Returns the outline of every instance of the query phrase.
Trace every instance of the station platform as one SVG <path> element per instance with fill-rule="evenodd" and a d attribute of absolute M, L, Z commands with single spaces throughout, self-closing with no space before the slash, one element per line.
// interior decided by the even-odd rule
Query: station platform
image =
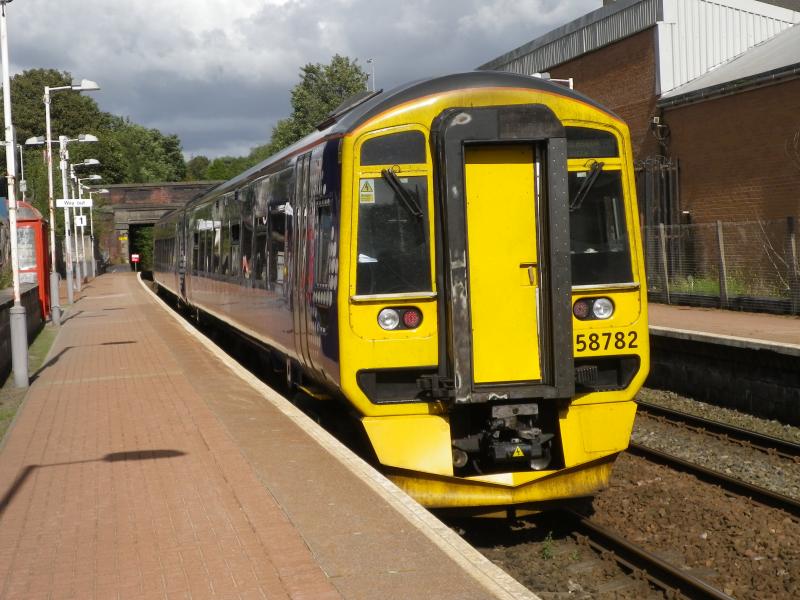
<path fill-rule="evenodd" d="M 800 356 L 800 317 L 683 306 L 650 303 L 648 307 L 649 321 L 651 334 L 757 350 L 762 349 L 772 350 L 785 354 Z"/>
<path fill-rule="evenodd" d="M 3 599 L 172 598 L 419 599 L 537 598 L 286 401 L 230 359 L 168 309 L 130 273 L 110 273 L 89 282 L 66 314 L 45 365 L 38 371 L 0 452 L 0 595 Z"/>

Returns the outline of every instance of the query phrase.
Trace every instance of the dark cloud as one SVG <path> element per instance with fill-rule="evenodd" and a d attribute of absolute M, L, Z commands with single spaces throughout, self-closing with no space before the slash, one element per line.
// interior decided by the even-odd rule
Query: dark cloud
<path fill-rule="evenodd" d="M 95 97 L 103 109 L 129 117 L 137 123 L 180 135 L 186 155 L 245 154 L 251 147 L 268 141 L 274 123 L 289 113 L 289 91 L 298 79 L 299 68 L 308 62 L 327 62 L 335 52 L 355 58 L 366 68 L 366 58 L 375 58 L 377 86 L 387 89 L 409 80 L 473 68 L 602 4 L 599 0 L 407 0 L 401 3 L 382 0 L 242 0 L 174 0 L 158 3 L 135 3 L 110 0 L 26 0 L 9 6 L 9 32 L 13 70 L 43 67 L 70 71 L 76 78 L 85 77 L 97 80 L 104 90 Z"/>

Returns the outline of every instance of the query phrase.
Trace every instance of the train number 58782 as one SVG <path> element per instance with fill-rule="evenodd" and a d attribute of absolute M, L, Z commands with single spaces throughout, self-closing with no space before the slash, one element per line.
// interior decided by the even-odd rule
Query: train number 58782
<path fill-rule="evenodd" d="M 632 349 L 638 348 L 637 340 L 638 336 L 637 331 L 617 331 L 615 332 L 589 333 L 581 333 L 576 335 L 575 342 L 575 349 L 578 353 L 603 351 L 615 349 L 617 350 Z"/>

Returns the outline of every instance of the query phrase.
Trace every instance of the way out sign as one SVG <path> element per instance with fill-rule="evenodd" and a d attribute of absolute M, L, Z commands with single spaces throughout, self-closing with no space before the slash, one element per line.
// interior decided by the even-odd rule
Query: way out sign
<path fill-rule="evenodd" d="M 60 198 L 56 200 L 56 206 L 59 208 L 91 208 L 93 205 L 93 199 L 82 199 Z"/>

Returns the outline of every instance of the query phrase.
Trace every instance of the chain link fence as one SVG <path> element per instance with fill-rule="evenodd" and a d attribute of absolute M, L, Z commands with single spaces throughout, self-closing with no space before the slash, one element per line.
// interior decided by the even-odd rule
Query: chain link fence
<path fill-rule="evenodd" d="M 797 224 L 794 216 L 779 220 L 715 223 L 643 227 L 647 271 L 648 293 L 651 301 L 673 304 L 683 304 L 786 314 L 800 314 L 800 265 L 798 261 Z"/>

